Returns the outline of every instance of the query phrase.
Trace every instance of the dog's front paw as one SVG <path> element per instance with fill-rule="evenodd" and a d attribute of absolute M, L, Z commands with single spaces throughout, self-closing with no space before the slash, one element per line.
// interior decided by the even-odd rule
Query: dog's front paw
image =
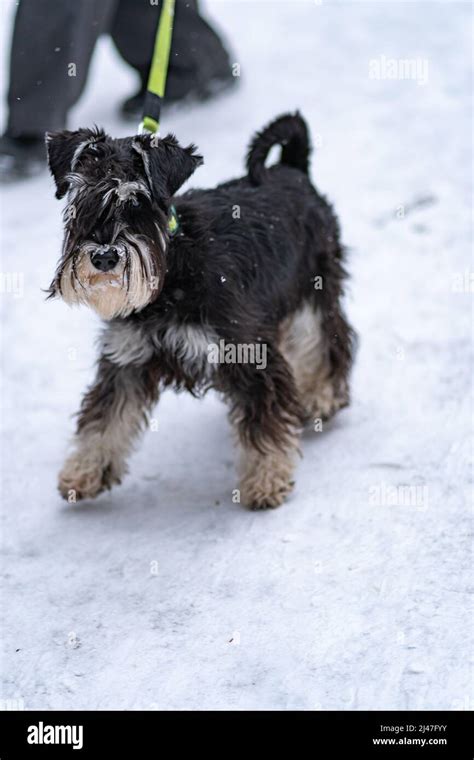
<path fill-rule="evenodd" d="M 275 455 L 262 457 L 253 456 L 245 462 L 240 487 L 241 502 L 252 510 L 256 510 L 279 507 L 294 488 L 293 472 L 294 468 L 291 457 L 279 453 Z"/>
<path fill-rule="evenodd" d="M 105 461 L 103 457 L 91 455 L 91 452 L 87 453 L 78 452 L 70 456 L 66 461 L 59 475 L 58 486 L 59 491 L 63 498 L 72 503 L 84 499 L 90 499 L 94 498 L 103 491 L 121 482 L 121 473 L 109 462 Z"/>
<path fill-rule="evenodd" d="M 263 488 L 260 484 L 256 484 L 251 488 L 247 483 L 241 485 L 241 496 L 243 504 L 253 510 L 258 510 L 278 507 L 283 503 L 294 487 L 294 481 L 287 481 L 283 480 L 275 482 Z"/>

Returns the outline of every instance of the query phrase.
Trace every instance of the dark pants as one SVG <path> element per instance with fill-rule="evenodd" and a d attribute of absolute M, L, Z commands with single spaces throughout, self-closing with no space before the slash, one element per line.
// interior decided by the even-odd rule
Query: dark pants
<path fill-rule="evenodd" d="M 42 135 L 46 130 L 64 129 L 68 111 L 78 100 L 85 86 L 90 62 L 97 39 L 103 33 L 109 33 L 122 57 L 139 72 L 142 82 L 146 82 L 152 53 L 160 7 L 147 0 L 20 0 L 15 20 L 10 63 L 10 85 L 8 95 L 9 116 L 6 130 L 13 136 Z M 217 35 L 199 14 L 197 0 L 177 0 L 169 70 L 165 96 L 167 100 L 176 100 L 188 93 L 191 83 L 198 91 L 215 72 L 228 71 L 229 65 L 227 54 Z M 109 86 L 113 93 L 113 80 Z"/>

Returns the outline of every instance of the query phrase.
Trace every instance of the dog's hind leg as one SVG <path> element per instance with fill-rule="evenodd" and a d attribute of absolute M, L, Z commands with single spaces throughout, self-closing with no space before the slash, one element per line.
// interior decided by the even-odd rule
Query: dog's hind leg
<path fill-rule="evenodd" d="M 121 480 L 127 470 L 126 462 L 135 440 L 146 424 L 148 413 L 158 397 L 159 372 L 153 363 L 138 365 L 117 365 L 103 357 L 100 361 L 95 382 L 83 398 L 80 410 L 73 452 L 66 461 L 59 475 L 59 491 L 64 498 L 71 502 L 86 498 L 92 498 Z"/>
<path fill-rule="evenodd" d="M 304 409 L 306 420 L 329 419 L 336 411 L 349 404 L 349 388 L 348 377 L 351 364 L 351 352 L 352 332 L 342 313 L 336 308 L 326 315 L 320 308 L 315 308 L 313 304 L 307 303 L 282 323 L 280 333 L 280 349 L 292 369 L 301 405 Z"/>
<path fill-rule="evenodd" d="M 267 367 L 259 369 L 254 365 L 235 364 L 222 366 L 222 389 L 231 402 L 231 419 L 237 429 L 241 450 L 240 475 L 240 498 L 243 504 L 253 509 L 261 509 L 279 506 L 294 487 L 293 475 L 298 453 L 298 441 L 303 417 L 291 371 L 282 355 L 274 348 L 269 345 Z"/>

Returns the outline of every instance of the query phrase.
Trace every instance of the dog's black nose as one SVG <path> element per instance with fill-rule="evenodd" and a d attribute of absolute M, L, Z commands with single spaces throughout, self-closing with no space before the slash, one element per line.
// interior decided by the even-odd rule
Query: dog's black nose
<path fill-rule="evenodd" d="M 115 247 L 110 247 L 103 252 L 99 253 L 94 253 L 91 257 L 91 261 L 94 267 L 103 272 L 107 272 L 114 268 L 119 258 Z"/>

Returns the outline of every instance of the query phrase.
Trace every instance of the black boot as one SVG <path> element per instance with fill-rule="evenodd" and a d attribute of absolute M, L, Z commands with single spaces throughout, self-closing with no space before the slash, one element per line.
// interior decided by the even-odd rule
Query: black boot
<path fill-rule="evenodd" d="M 163 110 L 169 107 L 184 101 L 188 103 L 203 101 L 213 98 L 235 85 L 238 79 L 232 76 L 229 68 L 207 79 L 200 78 L 189 72 L 185 74 L 181 72 L 169 77 L 163 104 Z M 120 109 L 121 114 L 125 119 L 139 122 L 143 115 L 143 107 L 146 90 L 146 85 L 142 85 L 136 93 L 124 101 Z"/>
<path fill-rule="evenodd" d="M 146 90 L 146 85 L 142 85 L 137 93 L 126 99 L 122 104 L 120 110 L 122 116 L 128 120 L 134 120 L 138 123 L 141 119 L 143 115 L 143 106 Z"/>
<path fill-rule="evenodd" d="M 14 137 L 7 133 L 0 137 L 0 181 L 7 183 L 15 180 L 32 177 L 41 173 L 46 166 L 46 152 L 45 148 L 44 137 L 32 136 L 24 136 Z"/>
<path fill-rule="evenodd" d="M 182 6 L 178 4 L 174 30 L 163 108 L 183 102 L 203 101 L 216 96 L 237 83 L 238 77 L 233 77 L 229 55 L 222 41 L 209 23 L 198 14 L 196 3 L 186 11 Z M 139 72 L 142 84 L 138 92 L 129 98 L 121 105 L 121 116 L 138 121 L 142 118 L 142 108 L 148 78 L 149 60 L 145 67 L 134 65 Z"/>

